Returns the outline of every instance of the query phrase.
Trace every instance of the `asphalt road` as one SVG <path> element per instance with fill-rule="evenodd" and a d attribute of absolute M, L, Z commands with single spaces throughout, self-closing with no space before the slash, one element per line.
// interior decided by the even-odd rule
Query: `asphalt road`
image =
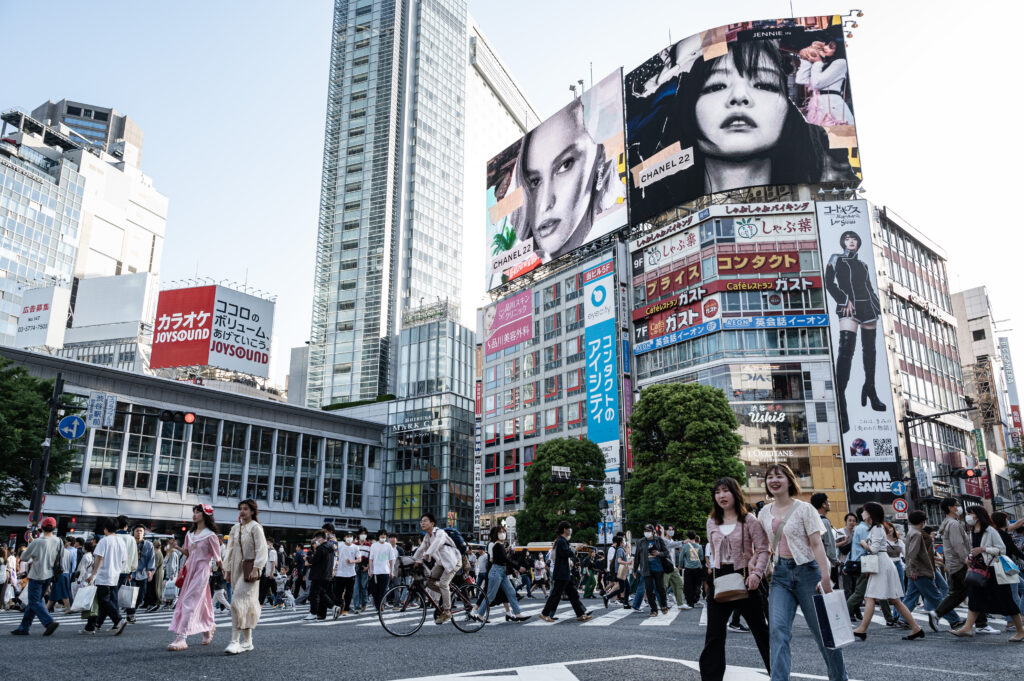
<path fill-rule="evenodd" d="M 502 617 L 475 634 L 463 634 L 450 625 L 428 625 L 410 638 L 394 638 L 383 630 L 374 614 L 346 617 L 337 621 L 303 622 L 306 611 L 265 610 L 254 635 L 255 651 L 231 657 L 222 652 L 230 637 L 230 618 L 225 612 L 217 615 L 218 629 L 212 646 L 201 646 L 197 635 L 186 652 L 168 653 L 170 612 L 143 614 L 118 638 L 102 632 L 94 636 L 78 636 L 82 621 L 75 615 L 57 618 L 62 625 L 52 637 L 44 637 L 37 621 L 29 637 L 14 637 L 5 633 L 16 626 L 21 613 L 0 612 L 0 658 L 12 679 L 52 681 L 56 678 L 112 678 L 107 661 L 117 661 L 116 677 L 138 681 L 165 681 L 169 678 L 220 680 L 286 678 L 290 681 L 336 679 L 393 681 L 399 679 L 527 679 L 541 681 L 699 680 L 696 663 L 705 639 L 701 608 L 657 617 L 613 607 L 606 610 L 600 600 L 586 602 L 596 620 L 581 626 L 569 612 L 552 625 L 534 618 L 524 624 L 506 623 Z M 859 642 L 844 651 L 850 679 L 873 681 L 965 681 L 981 678 L 1002 679 L 1017 678 L 1024 663 L 1024 645 L 1007 644 L 1007 634 L 961 639 L 928 631 L 924 641 L 905 642 L 900 639 L 905 632 L 884 627 L 879 616 L 865 644 Z M 751 635 L 729 632 L 727 650 L 731 670 L 726 681 L 765 681 L 763 666 Z M 824 678 L 825 668 L 808 629 L 798 614 L 793 647 L 793 678 Z M 543 603 L 538 599 L 523 602 L 525 613 L 538 613 Z"/>

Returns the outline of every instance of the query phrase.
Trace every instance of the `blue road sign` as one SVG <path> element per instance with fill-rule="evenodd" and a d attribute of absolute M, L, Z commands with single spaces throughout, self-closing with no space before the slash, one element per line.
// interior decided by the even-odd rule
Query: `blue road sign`
<path fill-rule="evenodd" d="M 906 491 L 906 484 L 903 482 L 898 480 L 892 482 L 890 486 L 891 493 L 897 496 L 904 496 Z"/>
<path fill-rule="evenodd" d="M 72 440 L 80 438 L 85 432 L 86 428 L 85 421 L 80 417 L 76 415 L 65 416 L 59 423 L 58 431 L 61 436 L 68 440 Z"/>

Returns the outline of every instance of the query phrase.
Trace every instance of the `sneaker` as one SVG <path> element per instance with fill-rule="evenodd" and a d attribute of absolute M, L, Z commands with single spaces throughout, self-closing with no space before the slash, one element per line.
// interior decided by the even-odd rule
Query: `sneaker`
<path fill-rule="evenodd" d="M 437 619 L 438 624 L 443 624 L 448 621 L 452 619 L 452 614 L 449 612 L 441 612 Z"/>
<path fill-rule="evenodd" d="M 19 636 L 28 636 L 29 632 L 19 628 L 15 629 L 10 632 L 12 635 Z"/>
<path fill-rule="evenodd" d="M 114 636 L 118 636 L 122 634 L 126 627 L 127 623 L 126 619 L 122 619 L 118 623 L 114 625 L 111 631 Z"/>
<path fill-rule="evenodd" d="M 317 619 L 316 615 L 312 614 L 309 614 L 302 619 L 302 621 L 312 621 Z"/>
<path fill-rule="evenodd" d="M 652 617 L 657 617 L 658 615 L 658 611 L 656 610 L 652 610 L 649 616 Z"/>
<path fill-rule="evenodd" d="M 242 652 L 242 647 L 239 641 L 231 641 L 225 649 L 225 653 L 231 655 L 236 655 Z"/>
<path fill-rule="evenodd" d="M 990 625 L 983 627 L 975 627 L 975 633 L 980 634 L 998 635 L 1003 633 L 1002 630 L 995 628 Z"/>
<path fill-rule="evenodd" d="M 59 626 L 59 622 L 53 621 L 48 625 L 47 625 L 45 629 L 44 636 L 49 636 L 53 634 Z"/>
<path fill-rule="evenodd" d="M 749 633 L 750 629 L 743 624 L 741 623 L 735 625 L 731 623 L 728 626 L 728 630 L 743 633 Z"/>
<path fill-rule="evenodd" d="M 690 610 L 694 607 L 688 604 L 684 604 L 679 606 L 680 611 L 681 610 Z"/>
<path fill-rule="evenodd" d="M 934 632 L 938 632 L 938 625 L 939 617 L 934 610 L 927 610 L 925 614 L 927 615 L 928 622 L 929 626 Z"/>
<path fill-rule="evenodd" d="M 96 631 L 94 630 L 90 630 L 86 628 L 82 628 L 78 633 L 80 635 L 95 635 Z"/>
<path fill-rule="evenodd" d="M 249 641 L 243 641 L 240 645 L 240 652 L 248 652 L 253 650 L 254 646 L 251 639 Z"/>
<path fill-rule="evenodd" d="M 333 619 L 335 620 L 339 619 L 342 613 L 342 608 L 339 606 L 335 606 L 333 609 Z"/>
<path fill-rule="evenodd" d="M 346 610 L 342 610 L 341 613 L 342 616 L 348 616 L 349 614 L 350 613 Z"/>
<path fill-rule="evenodd" d="M 129 624 L 135 624 L 136 620 L 134 615 L 127 615 L 125 618 Z"/>

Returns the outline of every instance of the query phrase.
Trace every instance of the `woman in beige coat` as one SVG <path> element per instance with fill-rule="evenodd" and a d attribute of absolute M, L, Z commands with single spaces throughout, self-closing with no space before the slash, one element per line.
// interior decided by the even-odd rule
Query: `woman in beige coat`
<path fill-rule="evenodd" d="M 259 590 L 259 579 L 268 556 L 267 544 L 262 526 L 257 521 L 258 508 L 255 500 L 247 499 L 239 503 L 239 522 L 232 527 L 223 559 L 225 578 L 232 586 L 231 614 L 232 618 L 232 639 L 225 651 L 229 655 L 253 650 L 252 631 L 259 619 L 261 610 L 258 598 Z"/>

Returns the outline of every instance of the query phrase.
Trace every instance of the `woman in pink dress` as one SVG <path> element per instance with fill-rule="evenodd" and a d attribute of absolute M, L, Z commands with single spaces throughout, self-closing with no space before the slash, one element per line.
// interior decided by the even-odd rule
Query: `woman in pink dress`
<path fill-rule="evenodd" d="M 211 560 L 219 563 L 221 559 L 221 547 L 211 505 L 202 504 L 193 507 L 193 524 L 185 539 L 183 551 L 187 558 L 183 568 L 185 575 L 175 607 L 174 614 L 169 629 L 176 633 L 176 638 L 167 648 L 171 651 L 187 650 L 186 636 L 203 632 L 202 644 L 207 645 L 212 642 L 215 629 L 214 612 L 209 586 L 211 570 Z"/>

